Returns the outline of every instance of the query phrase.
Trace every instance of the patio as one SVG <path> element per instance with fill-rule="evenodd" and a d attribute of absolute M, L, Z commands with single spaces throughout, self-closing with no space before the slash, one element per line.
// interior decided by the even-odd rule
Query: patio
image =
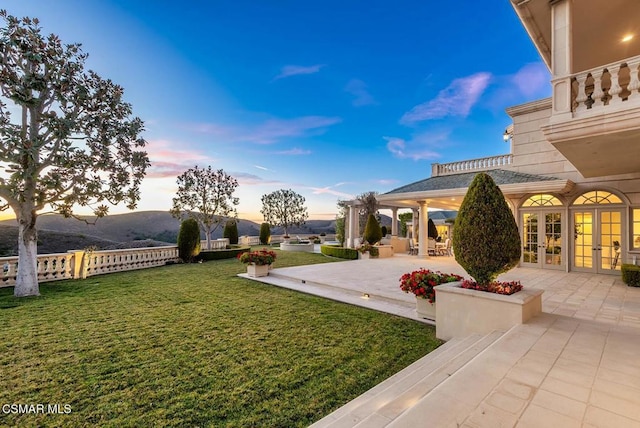
<path fill-rule="evenodd" d="M 444 345 L 440 354 L 431 353 L 415 364 L 427 367 L 438 358 L 448 361 L 427 370 L 417 379 L 415 372 L 401 373 L 319 421 L 313 426 L 400 426 L 456 426 L 479 427 L 516 426 L 521 427 L 564 426 L 640 427 L 640 304 L 640 290 L 625 286 L 618 276 L 584 274 L 517 267 L 500 278 L 504 280 L 520 280 L 525 287 L 544 289 L 543 314 L 526 324 L 482 338 L 467 338 L 467 346 L 455 339 Z M 400 275 L 421 267 L 467 275 L 452 257 L 434 257 L 426 260 L 404 255 L 397 255 L 390 259 L 364 260 L 272 270 L 270 276 L 259 280 L 277 285 L 423 321 L 416 318 L 414 297 L 401 292 L 397 286 Z M 454 368 L 452 361 L 460 361 Z M 434 374 L 442 376 L 434 381 Z"/>

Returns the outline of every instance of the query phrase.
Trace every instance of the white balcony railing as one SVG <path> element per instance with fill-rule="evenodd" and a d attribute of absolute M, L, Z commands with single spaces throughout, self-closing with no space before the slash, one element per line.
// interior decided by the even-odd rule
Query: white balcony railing
<path fill-rule="evenodd" d="M 618 107 L 623 107 L 635 105 L 640 105 L 640 55 L 622 61 L 602 66 L 576 74 L 571 77 L 572 107 L 575 116 L 580 116 L 583 112 L 596 113 L 604 113 L 607 109 L 612 110 Z"/>
<path fill-rule="evenodd" d="M 44 282 L 69 279 L 80 279 L 89 276 L 113 272 L 147 268 L 159 266 L 178 259 L 178 251 L 177 246 L 167 246 L 163 247 L 152 247 L 116 250 L 86 252 L 82 251 L 71 251 L 67 253 L 38 255 L 37 262 L 38 282 Z M 15 285 L 18 266 L 18 256 L 0 258 L 0 287 Z"/>
<path fill-rule="evenodd" d="M 481 171 L 499 168 L 504 166 L 511 165 L 513 161 L 513 154 L 505 154 L 490 157 L 467 160 L 442 164 L 436 163 L 432 163 L 432 177 L 439 176 L 464 173 L 467 172 Z"/>

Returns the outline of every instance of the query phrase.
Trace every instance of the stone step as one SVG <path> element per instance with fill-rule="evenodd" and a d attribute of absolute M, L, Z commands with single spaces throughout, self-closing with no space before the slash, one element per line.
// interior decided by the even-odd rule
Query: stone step
<path fill-rule="evenodd" d="M 485 336 L 477 335 L 451 340 L 428 355 L 412 364 L 314 424 L 313 428 L 326 427 L 367 427 L 385 426 L 426 395 L 434 388 L 470 361 L 499 338 L 503 333 L 498 331 Z"/>

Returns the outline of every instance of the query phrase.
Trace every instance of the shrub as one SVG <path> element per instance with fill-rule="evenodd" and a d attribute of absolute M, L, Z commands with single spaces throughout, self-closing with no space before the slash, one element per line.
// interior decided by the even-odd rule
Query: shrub
<path fill-rule="evenodd" d="M 195 219 L 186 219 L 181 224 L 177 240 L 179 256 L 182 261 L 186 263 L 191 263 L 200 252 L 200 231 L 198 223 Z"/>
<path fill-rule="evenodd" d="M 385 237 L 388 233 L 387 227 L 382 225 L 381 230 L 382 237 Z"/>
<path fill-rule="evenodd" d="M 269 243 L 269 239 L 271 234 L 270 227 L 269 223 L 262 223 L 260 229 L 259 237 L 261 245 L 266 245 Z"/>
<path fill-rule="evenodd" d="M 198 255 L 197 260 L 209 261 L 226 259 L 235 258 L 240 254 L 244 252 L 250 251 L 250 247 L 239 247 L 237 248 L 232 248 L 223 250 L 203 251 Z"/>
<path fill-rule="evenodd" d="M 350 248 L 346 248 L 341 246 L 331 245 L 321 245 L 321 253 L 324 255 L 339 258 L 351 260 L 355 260 L 358 258 L 358 254 L 357 250 Z"/>
<path fill-rule="evenodd" d="M 336 233 L 336 240 L 341 243 L 339 244 L 343 247 L 346 239 L 345 226 L 345 218 L 343 217 L 339 217 L 337 218 L 336 219 L 336 227 L 335 225 Z"/>
<path fill-rule="evenodd" d="M 622 274 L 622 279 L 625 284 L 636 287 L 640 287 L 640 266 L 635 265 L 631 264 L 622 264 L 621 268 Z"/>
<path fill-rule="evenodd" d="M 225 225 L 223 233 L 223 237 L 229 239 L 230 245 L 237 245 L 239 240 L 238 233 L 237 224 L 235 220 L 228 220 Z"/>
<path fill-rule="evenodd" d="M 382 237 L 382 233 L 379 222 L 378 222 L 373 214 L 369 214 L 365 228 L 363 236 L 364 240 L 373 245 L 374 244 L 380 241 Z"/>
<path fill-rule="evenodd" d="M 516 266 L 520 259 L 521 251 L 521 243 L 519 233 L 514 217 L 505 200 L 503 194 L 489 175 L 485 173 L 478 173 L 472 182 L 462 203 L 456 219 L 453 231 L 453 247 L 456 261 L 471 275 L 480 286 L 485 289 L 499 274 L 507 271 Z"/>

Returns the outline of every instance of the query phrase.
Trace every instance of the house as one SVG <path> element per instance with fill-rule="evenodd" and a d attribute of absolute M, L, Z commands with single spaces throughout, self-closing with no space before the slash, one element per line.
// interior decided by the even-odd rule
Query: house
<path fill-rule="evenodd" d="M 499 185 L 513 212 L 520 230 L 523 247 L 521 265 L 546 269 L 619 274 L 621 262 L 635 262 L 640 256 L 640 75 L 640 3 L 636 0 L 510 0 L 515 11 L 551 73 L 552 96 L 506 109 L 514 123 L 505 130 L 505 140 L 510 141 L 510 153 L 498 156 L 432 165 L 432 177 L 397 188 L 378 197 L 379 202 L 396 216 L 399 208 L 411 208 L 419 220 L 420 255 L 426 256 L 426 236 L 429 208 L 458 209 L 472 178 L 480 171 L 486 171 Z"/>

